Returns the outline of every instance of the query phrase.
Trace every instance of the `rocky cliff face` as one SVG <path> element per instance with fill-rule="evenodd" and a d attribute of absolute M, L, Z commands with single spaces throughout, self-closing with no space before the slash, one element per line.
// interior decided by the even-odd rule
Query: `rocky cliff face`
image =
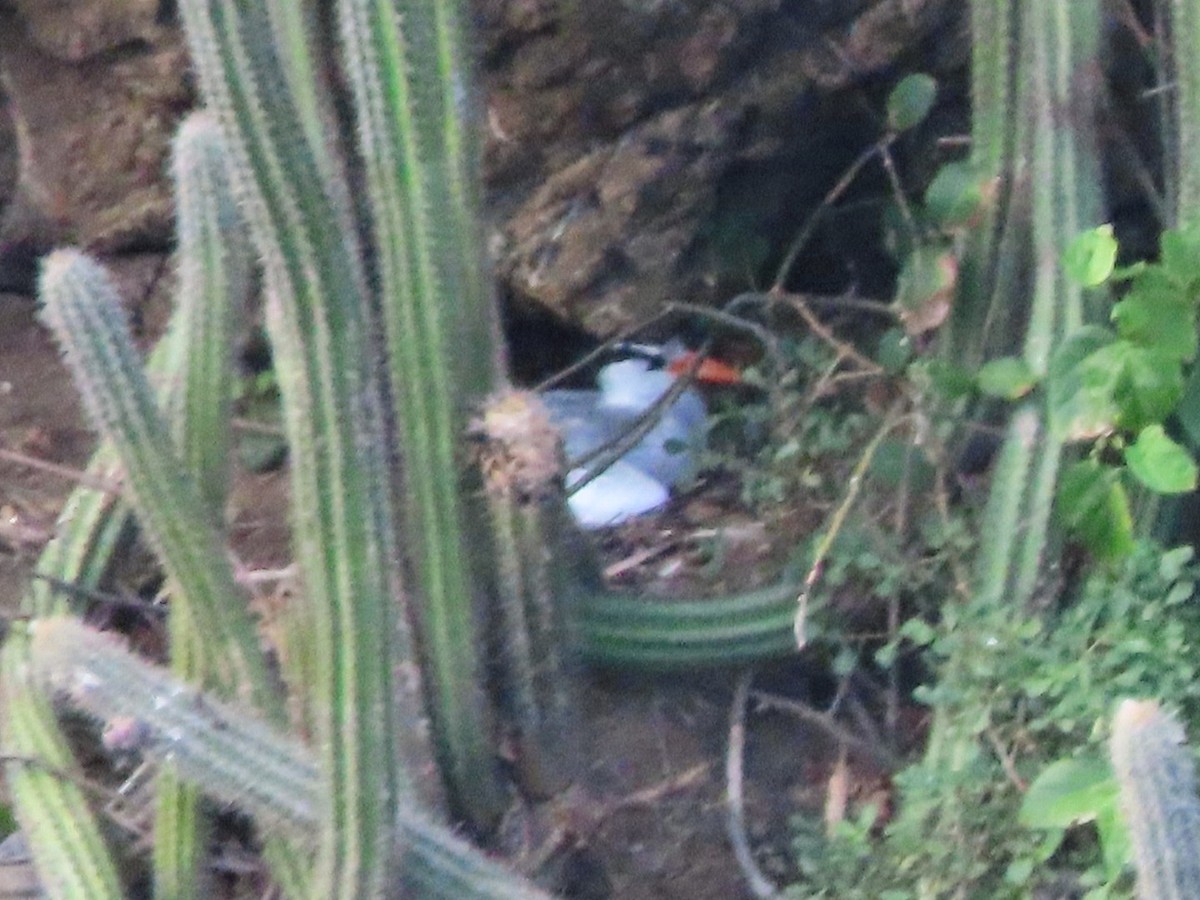
<path fill-rule="evenodd" d="M 535 306 L 595 334 L 609 334 L 657 311 L 668 300 L 715 302 L 771 256 L 770 242 L 802 219 L 870 138 L 868 92 L 898 77 L 907 62 L 947 73 L 965 60 L 964 3 L 948 0 L 475 0 L 485 88 L 478 105 L 484 133 L 491 247 L 504 294 L 517 308 Z M 73 241 L 110 254 L 169 247 L 170 213 L 164 174 L 168 141 L 176 120 L 195 100 L 180 36 L 168 0 L 0 0 L 0 73 L 8 114 L 8 137 L 0 136 L 0 276 L 22 254 L 58 242 Z"/>

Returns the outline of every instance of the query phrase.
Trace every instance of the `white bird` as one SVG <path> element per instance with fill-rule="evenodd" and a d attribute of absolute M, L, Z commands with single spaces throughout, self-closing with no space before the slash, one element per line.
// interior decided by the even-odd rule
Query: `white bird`
<path fill-rule="evenodd" d="M 696 453 L 704 447 L 706 406 L 699 392 L 689 386 L 662 411 L 650 429 L 633 448 L 569 496 L 568 504 L 577 522 L 584 528 L 593 529 L 620 524 L 665 505 L 673 488 L 694 474 Z M 551 390 L 542 395 L 551 419 L 562 434 L 565 452 L 571 465 L 566 481 L 569 490 L 587 475 L 586 465 L 574 465 L 619 440 L 671 389 L 677 374 L 687 370 L 693 356 L 670 347 L 642 349 L 669 361 L 668 366 L 655 368 L 648 358 L 627 358 L 603 366 L 597 377 L 598 390 Z M 729 383 L 738 380 L 736 371 L 723 363 L 706 359 L 697 375 L 698 380 Z"/>

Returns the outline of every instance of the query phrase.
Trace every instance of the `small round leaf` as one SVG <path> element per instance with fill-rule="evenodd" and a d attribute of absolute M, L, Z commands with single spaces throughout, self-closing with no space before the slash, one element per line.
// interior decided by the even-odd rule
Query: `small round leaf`
<path fill-rule="evenodd" d="M 1087 458 L 1067 468 L 1060 480 L 1056 501 L 1057 512 L 1060 519 L 1070 532 L 1098 559 L 1108 562 L 1116 562 L 1129 556 L 1134 550 L 1133 523 L 1127 494 L 1120 480 L 1120 472 Z"/>
<path fill-rule="evenodd" d="M 1141 431 L 1134 443 L 1125 449 L 1125 460 L 1132 474 L 1150 489 L 1162 494 L 1174 494 L 1187 492 L 1196 489 L 1198 475 L 1196 463 L 1185 449 L 1169 437 L 1160 423 L 1147 426 Z"/>
<path fill-rule="evenodd" d="M 1118 247 L 1111 224 L 1106 224 L 1085 232 L 1074 239 L 1064 252 L 1063 265 L 1068 276 L 1084 287 L 1095 287 L 1107 281 L 1112 274 L 1115 266 Z"/>
<path fill-rule="evenodd" d="M 1037 382 L 1037 377 L 1022 358 L 1016 357 L 1002 357 L 988 362 L 981 367 L 976 380 L 980 391 L 987 395 L 1008 400 L 1015 400 L 1029 393 Z"/>
<path fill-rule="evenodd" d="M 907 75 L 893 89 L 888 98 L 887 104 L 888 124 L 892 131 L 901 132 L 911 129 L 922 122 L 930 111 L 937 94 L 937 84 L 935 78 L 923 73 Z"/>

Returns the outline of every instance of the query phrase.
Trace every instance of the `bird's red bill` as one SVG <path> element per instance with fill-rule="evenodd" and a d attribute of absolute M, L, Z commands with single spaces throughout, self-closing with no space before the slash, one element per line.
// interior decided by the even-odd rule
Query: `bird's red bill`
<path fill-rule="evenodd" d="M 717 359 L 706 357 L 701 363 L 695 374 L 696 381 L 708 384 L 719 385 L 729 385 L 741 383 L 740 372 L 729 364 Z M 668 371 L 677 376 L 686 373 L 694 363 L 696 356 L 694 352 L 688 351 L 671 360 L 667 367 Z"/>

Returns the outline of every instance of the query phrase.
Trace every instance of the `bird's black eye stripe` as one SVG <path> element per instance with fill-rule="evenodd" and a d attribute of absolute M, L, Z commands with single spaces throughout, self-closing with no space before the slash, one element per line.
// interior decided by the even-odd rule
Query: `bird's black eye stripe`
<path fill-rule="evenodd" d="M 658 345 L 626 341 L 621 341 L 612 346 L 612 355 L 614 359 L 638 359 L 647 361 L 653 369 L 660 369 L 665 367 L 669 361 L 667 353 L 664 347 Z"/>

